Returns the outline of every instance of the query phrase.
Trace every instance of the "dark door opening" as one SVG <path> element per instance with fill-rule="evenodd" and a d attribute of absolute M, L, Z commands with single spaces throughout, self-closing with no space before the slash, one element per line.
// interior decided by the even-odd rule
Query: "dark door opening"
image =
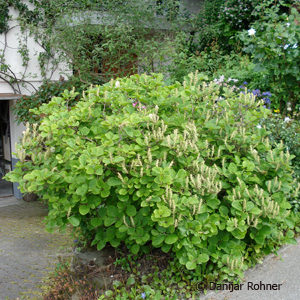
<path fill-rule="evenodd" d="M 4 175 L 10 171 L 11 171 L 11 144 L 9 120 L 9 100 L 1 100 L 0 103 L 0 197 L 5 197 L 13 195 L 13 187 L 12 183 L 3 179 Z"/>

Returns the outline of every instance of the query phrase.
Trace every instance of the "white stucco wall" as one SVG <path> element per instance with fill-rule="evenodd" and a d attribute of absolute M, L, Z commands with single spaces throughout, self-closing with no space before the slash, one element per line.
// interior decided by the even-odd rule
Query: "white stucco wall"
<path fill-rule="evenodd" d="M 33 94 L 34 89 L 31 85 L 37 88 L 41 85 L 43 78 L 41 74 L 38 58 L 38 54 L 45 51 L 35 42 L 33 37 L 29 35 L 29 32 L 21 32 L 17 17 L 18 19 L 18 12 L 10 7 L 11 20 L 9 22 L 9 26 L 10 30 L 6 34 L 0 34 L 0 54 L 4 54 L 5 61 L 19 80 L 23 78 L 31 84 L 25 84 L 21 88 L 21 94 L 28 95 Z M 53 72 L 53 66 L 49 66 L 46 77 L 52 80 L 58 80 L 61 75 L 65 76 L 69 76 L 71 72 L 66 65 L 62 64 Z M 27 68 L 23 64 L 22 57 L 19 51 L 20 44 L 26 44 L 29 52 L 29 62 Z M 14 93 L 14 90 L 4 80 L 0 79 L 0 93 Z M 23 1 L 27 3 L 29 8 L 32 7 L 27 1 Z"/>
<path fill-rule="evenodd" d="M 20 90 L 18 93 L 4 80 L 0 78 L 0 94 L 13 93 L 26 95 L 30 95 L 36 91 L 32 86 L 37 88 L 42 84 L 43 80 L 38 60 L 38 54 L 44 51 L 35 41 L 33 37 L 29 35 L 29 32 L 22 32 L 18 22 L 18 12 L 10 7 L 9 12 L 11 16 L 9 23 L 9 31 L 5 34 L 0 34 L 0 55 L 4 55 L 5 64 L 7 64 L 12 72 L 19 79 L 24 79 L 29 83 L 19 84 Z M 16 151 L 15 144 L 19 142 L 25 127 L 23 124 L 17 124 L 16 117 L 13 112 L 12 108 L 16 101 L 9 101 L 10 103 L 9 108 L 10 112 L 10 132 L 11 136 L 10 140 L 11 148 L 5 147 L 6 151 L 5 155 L 10 157 L 10 149 L 13 158 L 17 158 L 12 154 Z M 68 77 L 72 72 L 62 63 L 53 73 L 53 68 L 50 64 L 46 78 L 53 80 L 59 80 L 60 76 Z M 26 68 L 23 64 L 22 56 L 19 52 L 20 43 L 26 43 L 29 53 L 29 62 Z M 26 3 L 30 9 L 33 6 L 25 0 L 24 3 Z"/>

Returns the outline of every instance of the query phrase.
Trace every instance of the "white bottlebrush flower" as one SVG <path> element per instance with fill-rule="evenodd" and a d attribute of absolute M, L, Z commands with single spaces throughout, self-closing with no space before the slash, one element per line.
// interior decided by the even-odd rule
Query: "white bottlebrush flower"
<path fill-rule="evenodd" d="M 250 36 L 254 36 L 256 32 L 257 31 L 253 28 L 250 28 L 248 31 L 248 35 Z"/>
<path fill-rule="evenodd" d="M 286 26 L 289 27 L 290 25 L 290 23 L 286 23 Z"/>
<path fill-rule="evenodd" d="M 292 48 L 295 49 L 299 46 L 298 45 L 297 43 L 293 45 Z"/>
<path fill-rule="evenodd" d="M 116 89 L 117 88 L 120 87 L 120 81 L 116 81 L 115 84 Z"/>
<path fill-rule="evenodd" d="M 262 127 L 259 123 L 256 127 L 259 129 L 263 128 Z"/>
<path fill-rule="evenodd" d="M 287 45 L 283 45 L 285 46 L 283 47 L 285 51 L 290 45 L 289 44 L 285 44 Z"/>

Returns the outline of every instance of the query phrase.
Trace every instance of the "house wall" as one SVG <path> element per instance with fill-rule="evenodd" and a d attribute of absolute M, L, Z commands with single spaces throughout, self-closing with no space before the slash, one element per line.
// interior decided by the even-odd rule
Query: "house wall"
<path fill-rule="evenodd" d="M 5 80 L 0 78 L 0 94 L 14 94 L 31 95 L 42 84 L 43 80 L 39 64 L 38 57 L 44 50 L 35 42 L 33 37 L 29 36 L 29 32 L 22 32 L 17 20 L 18 16 L 18 12 L 15 10 L 10 8 L 10 13 L 11 19 L 9 22 L 9 26 L 10 30 L 5 34 L 0 34 L 0 55 L 4 55 L 4 61 L 9 67 L 12 75 L 19 79 L 24 79 L 25 80 L 24 84 L 15 84 L 13 89 Z M 11 160 L 13 169 L 18 160 L 15 155 L 16 145 L 19 141 L 25 128 L 23 124 L 17 124 L 15 116 L 12 109 L 16 101 L 14 100 L 10 100 L 9 110 L 10 118 L 10 141 L 6 139 L 5 150 L 5 155 L 7 160 Z M 73 73 L 66 65 L 60 64 L 55 70 L 50 63 L 47 73 L 47 78 L 54 81 L 59 80 L 60 76 L 67 77 Z M 24 66 L 21 54 L 19 52 L 20 45 L 26 45 L 28 50 L 29 60 L 28 65 Z M 23 198 L 18 188 L 18 184 L 14 184 L 13 186 L 15 198 Z M 27 7 L 32 8 L 32 5 L 27 1 L 23 1 L 29 6 Z M 0 64 L 4 63 L 0 59 Z"/>
<path fill-rule="evenodd" d="M 33 85 L 36 89 L 40 86 L 43 80 L 39 64 L 38 57 L 40 53 L 44 52 L 41 46 L 35 42 L 33 37 L 29 35 L 29 32 L 22 32 L 17 19 L 18 17 L 18 12 L 14 9 L 10 8 L 11 19 L 9 22 L 9 26 L 10 30 L 5 34 L 0 34 L 0 54 L 4 54 L 5 63 L 9 65 L 11 72 L 19 79 L 23 78 L 29 83 L 24 83 L 24 85 L 19 87 L 20 89 L 19 94 L 29 95 L 34 92 Z M 58 80 L 61 75 L 68 76 L 72 73 L 70 69 L 69 71 L 66 65 L 62 64 L 57 68 L 50 64 L 47 70 L 47 75 L 46 77 L 52 80 Z M 26 45 L 28 50 L 29 62 L 27 66 L 24 66 L 21 54 L 19 52 L 20 45 Z M 6 81 L 0 78 L 0 93 L 13 93 L 15 92 Z M 32 8 L 32 5 L 26 1 L 24 1 L 28 6 Z M 17 85 L 14 86 L 18 89 Z"/>

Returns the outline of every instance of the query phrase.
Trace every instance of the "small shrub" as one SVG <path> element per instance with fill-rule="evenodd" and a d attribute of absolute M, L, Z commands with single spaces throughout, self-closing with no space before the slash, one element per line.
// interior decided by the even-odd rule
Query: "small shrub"
<path fill-rule="evenodd" d="M 49 211 L 47 219 L 48 227 L 58 226 L 64 228 L 68 223 L 80 229 L 83 237 L 101 250 L 108 244 L 117 247 L 124 245 L 134 254 L 149 252 L 153 247 L 172 254 L 178 263 L 199 276 L 219 277 L 226 280 L 240 274 L 258 258 L 275 250 L 280 245 L 294 241 L 294 231 L 298 216 L 291 212 L 287 196 L 292 192 L 291 154 L 284 152 L 284 145 L 271 146 L 266 130 L 257 126 L 262 118 L 266 119 L 270 113 L 252 94 L 235 93 L 231 88 L 224 88 L 222 95 L 225 100 L 220 100 L 220 86 L 214 83 L 207 84 L 200 81 L 197 74 L 190 74 L 189 79 L 182 84 L 165 85 L 161 75 L 136 75 L 89 89 L 71 110 L 67 104 L 77 93 L 65 91 L 62 97 L 54 97 L 50 103 L 41 106 L 33 112 L 44 116 L 39 126 L 27 127 L 18 155 L 20 161 L 6 179 L 20 182 L 21 191 L 35 192 L 48 201 Z"/>

